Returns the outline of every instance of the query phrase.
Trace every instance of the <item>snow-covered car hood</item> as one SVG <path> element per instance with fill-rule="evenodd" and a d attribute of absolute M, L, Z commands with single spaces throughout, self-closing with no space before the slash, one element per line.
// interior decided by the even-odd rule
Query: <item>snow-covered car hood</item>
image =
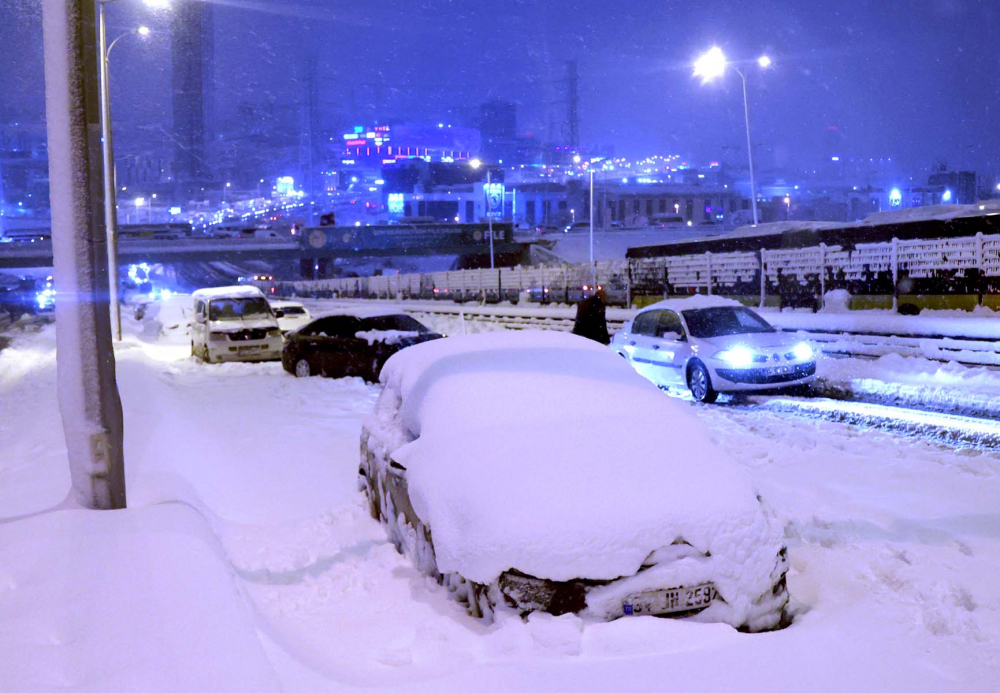
<path fill-rule="evenodd" d="M 209 321 L 208 324 L 210 332 L 235 332 L 247 329 L 277 329 L 278 325 L 275 319 L 271 317 L 266 317 L 258 318 L 241 318 L 221 320 Z"/>
<path fill-rule="evenodd" d="M 387 446 L 392 459 L 406 468 L 410 499 L 416 512 L 431 528 L 438 568 L 487 584 L 510 568 L 550 580 L 609 579 L 635 574 L 651 552 L 683 539 L 727 566 L 736 581 L 743 562 L 765 561 L 767 574 L 781 545 L 780 532 L 767 517 L 745 474 L 722 457 L 704 426 L 684 403 L 669 399 L 610 350 L 580 337 L 550 332 L 507 332 L 454 337 L 409 347 L 390 358 L 381 373 L 385 388 L 366 427 Z"/>
<path fill-rule="evenodd" d="M 698 343 L 721 350 L 739 346 L 744 346 L 752 349 L 757 348 L 768 349 L 778 347 L 792 347 L 804 340 L 796 334 L 781 332 L 764 332 L 760 333 L 729 335 L 704 339 L 697 339 Z"/>

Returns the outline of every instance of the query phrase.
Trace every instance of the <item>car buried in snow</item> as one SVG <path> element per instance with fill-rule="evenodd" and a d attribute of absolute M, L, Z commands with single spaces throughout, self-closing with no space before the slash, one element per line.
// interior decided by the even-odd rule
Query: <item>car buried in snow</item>
<path fill-rule="evenodd" d="M 787 622 L 787 553 L 780 524 L 739 468 L 724 457 L 695 413 L 683 403 L 666 397 L 605 346 L 564 332 L 508 332 L 459 336 L 415 346 L 394 355 L 381 371 L 383 390 L 362 430 L 359 482 L 373 518 L 381 521 L 394 545 L 422 571 L 436 578 L 476 616 L 488 620 L 501 608 L 525 615 L 536 610 L 603 621 L 642 614 L 726 623 L 751 632 L 778 628 Z"/>
<path fill-rule="evenodd" d="M 661 387 L 687 386 L 696 401 L 714 403 L 719 393 L 766 391 L 805 386 L 815 379 L 816 355 L 810 344 L 794 334 L 779 332 L 755 312 L 732 300 L 710 296 L 694 296 L 689 298 L 666 299 L 645 308 L 613 335 L 610 346 L 642 375 Z"/>
<path fill-rule="evenodd" d="M 274 313 L 281 331 L 283 335 L 296 330 L 311 322 L 312 317 L 309 311 L 300 303 L 295 301 L 275 299 L 269 299 L 268 301 Z"/>
<path fill-rule="evenodd" d="M 404 313 L 359 309 L 329 313 L 286 335 L 285 345 L 281 355 L 284 370 L 298 377 L 321 375 L 332 377 L 360 376 L 371 382 L 376 382 L 383 365 L 390 356 L 407 347 L 443 337 Z"/>

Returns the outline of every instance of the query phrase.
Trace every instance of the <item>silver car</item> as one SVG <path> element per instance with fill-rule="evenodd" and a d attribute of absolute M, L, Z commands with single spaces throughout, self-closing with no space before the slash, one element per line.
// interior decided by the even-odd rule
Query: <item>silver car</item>
<path fill-rule="evenodd" d="M 815 378 L 816 356 L 810 344 L 794 334 L 778 332 L 758 314 L 735 301 L 713 297 L 696 296 L 690 298 L 668 299 L 645 308 L 613 336 L 611 346 L 641 374 L 662 387 L 686 386 L 697 401 L 712 403 L 720 393 L 770 390 L 805 385 Z"/>

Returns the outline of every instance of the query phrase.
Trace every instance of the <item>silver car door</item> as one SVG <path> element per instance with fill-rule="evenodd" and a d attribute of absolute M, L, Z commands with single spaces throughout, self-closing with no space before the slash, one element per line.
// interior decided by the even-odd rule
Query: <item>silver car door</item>
<path fill-rule="evenodd" d="M 630 350 L 630 358 L 636 371 L 658 384 L 661 382 L 661 376 L 658 372 L 659 368 L 655 366 L 654 355 L 655 340 L 654 336 L 659 317 L 659 311 L 647 311 L 638 315 L 633 324 L 633 330 L 626 343 Z"/>
<path fill-rule="evenodd" d="M 654 339 L 652 360 L 656 362 L 657 366 L 662 372 L 661 377 L 666 381 L 677 384 L 684 384 L 683 368 L 688 356 L 689 347 L 687 342 L 684 328 L 679 315 L 673 310 L 662 310 L 659 315 Z"/>

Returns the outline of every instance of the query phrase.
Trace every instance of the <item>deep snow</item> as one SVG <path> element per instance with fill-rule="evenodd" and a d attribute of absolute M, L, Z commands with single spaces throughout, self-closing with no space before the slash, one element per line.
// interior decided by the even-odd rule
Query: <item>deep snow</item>
<path fill-rule="evenodd" d="M 38 334 L 19 334 L 0 357 L 0 690 L 32 693 L 66 687 L 98 691 L 326 691 L 351 689 L 462 690 L 661 690 L 668 685 L 691 690 L 990 691 L 1000 679 L 1000 458 L 838 424 L 785 417 L 775 413 L 690 405 L 728 455 L 745 468 L 784 523 L 792 567 L 788 580 L 797 619 L 784 631 L 748 636 L 723 625 L 697 624 L 643 617 L 588 624 L 575 617 L 500 618 L 490 627 L 475 621 L 393 549 L 357 494 L 358 434 L 379 390 L 358 380 L 294 379 L 274 364 L 203 365 L 188 358 L 189 344 L 128 340 L 118 351 L 118 371 L 125 409 L 129 510 L 109 513 L 57 509 L 70 485 L 56 406 L 53 333 L 49 327 Z"/>

